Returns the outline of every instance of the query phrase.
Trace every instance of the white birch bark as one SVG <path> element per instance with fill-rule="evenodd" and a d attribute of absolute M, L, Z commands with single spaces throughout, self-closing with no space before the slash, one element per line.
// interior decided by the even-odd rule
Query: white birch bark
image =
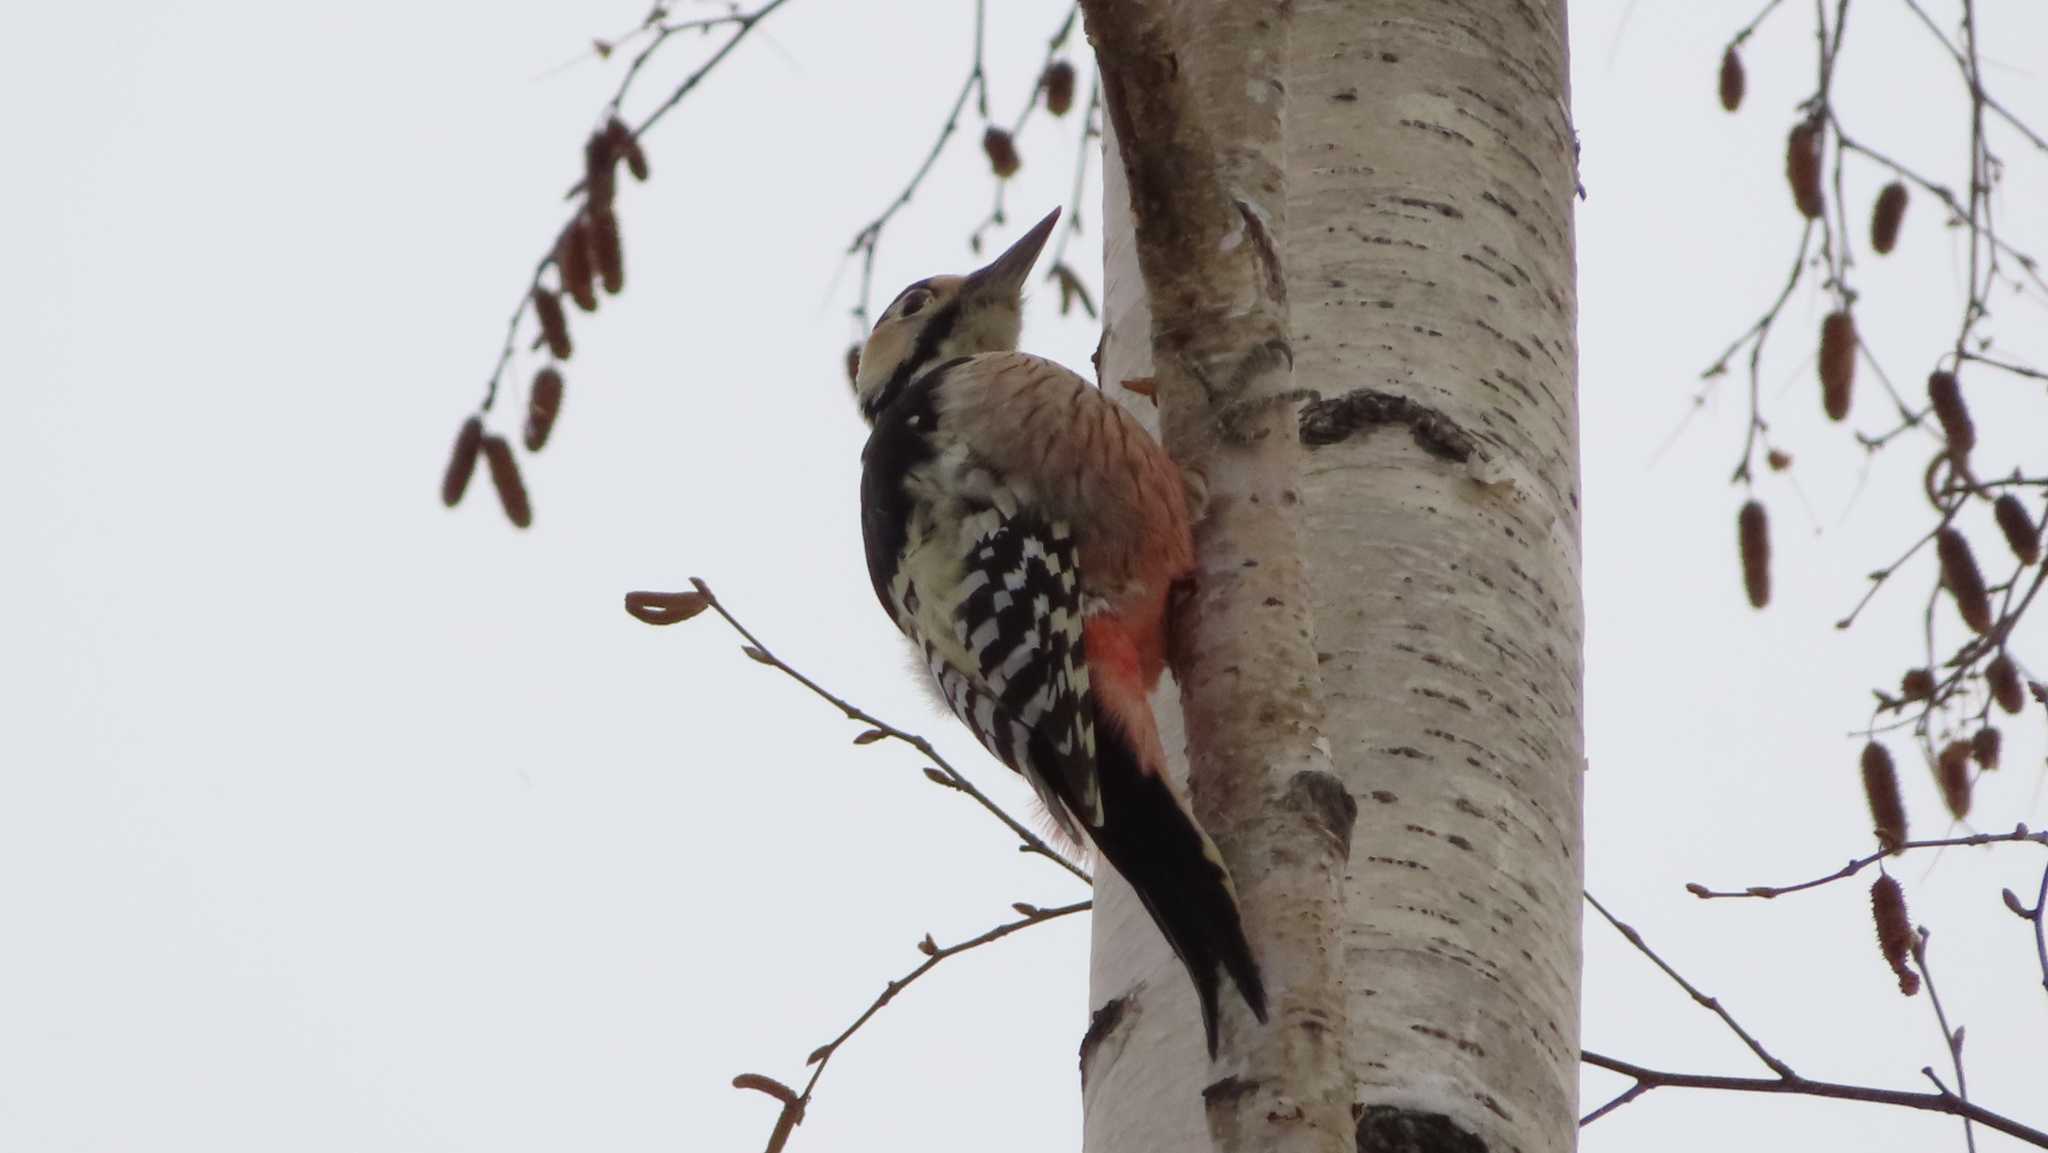
<path fill-rule="evenodd" d="M 1564 3 L 1300 0 L 1289 61 L 1284 250 L 1295 386 L 1321 395 L 1305 415 L 1314 443 L 1299 479 L 1315 641 L 1335 771 L 1359 807 L 1345 881 L 1342 962 L 1347 1004 L 1342 1077 L 1354 1090 L 1357 1149 L 1568 1150 L 1576 1135 L 1581 752 L 1575 302 L 1571 215 L 1576 161 L 1567 117 Z M 1192 997 L 1129 891 L 1113 883 L 1099 889 L 1091 1003 L 1122 1006 L 1114 1027 L 1093 1031 L 1083 1049 L 1086 1148 L 1092 1153 L 1209 1148 L 1199 1091 L 1232 1071 L 1206 1068 Z M 1121 167 L 1112 159 L 1106 169 L 1105 385 L 1151 374 L 1145 297 Z M 1249 904 L 1272 896 L 1247 870 L 1286 846 L 1227 847 Z M 1250 909 L 1255 948 L 1273 964 L 1271 910 Z M 1162 707 L 1169 749 L 1180 744 Z"/>
<path fill-rule="evenodd" d="M 1084 4 L 1102 72 L 1106 117 L 1117 135 L 1134 246 L 1150 303 L 1149 345 L 1165 443 L 1178 460 L 1207 483 L 1207 505 L 1197 527 L 1194 589 L 1175 615 L 1174 642 L 1195 810 L 1228 860 L 1269 993 L 1271 1021 L 1259 1028 L 1228 998 L 1219 1057 L 1201 1079 L 1163 1086 L 1189 1102 L 1198 1086 L 1207 1132 L 1216 1149 L 1334 1153 L 1352 1146 L 1337 938 L 1343 862 L 1355 806 L 1329 768 L 1298 521 L 1302 450 L 1297 437 L 1280 239 L 1285 233 L 1285 67 L 1292 12 L 1290 0 L 1096 0 Z M 1104 1028 L 1083 1061 L 1144 1060 L 1152 1055 Z M 1142 993 L 1121 992 L 1117 1004 L 1143 1009 Z M 1129 374 L 1113 359 L 1105 367 L 1113 378 Z"/>

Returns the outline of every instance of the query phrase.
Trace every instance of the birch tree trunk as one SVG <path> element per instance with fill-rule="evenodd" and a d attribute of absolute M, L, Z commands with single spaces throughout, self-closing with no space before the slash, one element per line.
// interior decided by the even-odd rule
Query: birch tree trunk
<path fill-rule="evenodd" d="M 1262 216 L 1280 246 L 1292 388 L 1317 395 L 1299 413 L 1299 535 L 1294 564 L 1306 569 L 1318 680 L 1251 803 L 1287 810 L 1286 780 L 1315 772 L 1291 741 L 1318 732 L 1357 819 L 1342 847 L 1341 1008 L 1323 1019 L 1340 1033 L 1324 1050 L 1282 1048 L 1300 1066 L 1273 1075 L 1306 1089 L 1310 1114 L 1334 1071 L 1351 1106 L 1344 1145 L 1366 1149 L 1553 1151 L 1574 1145 L 1578 1051 L 1581 742 L 1575 306 L 1572 224 L 1575 152 L 1568 116 L 1563 0 L 1297 0 L 1284 66 L 1243 31 L 1204 37 L 1203 4 L 1179 4 L 1174 35 L 1211 124 L 1225 182 L 1257 204 L 1256 163 L 1269 144 L 1228 134 L 1271 130 L 1216 114 L 1261 88 L 1285 95 L 1283 198 Z M 1257 1031 L 1239 1009 L 1215 1068 L 1206 1067 L 1191 993 L 1126 887 L 1098 884 L 1090 1001 L 1099 1010 L 1083 1046 L 1085 1148 L 1095 1153 L 1271 1146 L 1217 1126 L 1216 1104 L 1257 1062 Z M 1314 889 L 1314 862 L 1332 858 L 1310 821 L 1245 822 L 1230 796 L 1244 787 L 1203 775 L 1205 727 L 1194 725 L 1195 802 L 1237 871 L 1256 951 L 1272 973 L 1276 1031 L 1303 1024 L 1291 981 L 1314 983 L 1317 930 L 1287 923 L 1314 913 L 1268 880 Z M 1153 331 L 1124 164 L 1106 163 L 1105 387 L 1152 375 Z M 1211 528 L 1197 539 L 1205 581 L 1243 538 Z M 1218 650 L 1191 645 L 1176 666 L 1193 684 L 1213 674 Z M 1170 691 L 1158 703 L 1169 748 L 1178 745 Z M 1121 145 L 1127 165 L 1160 142 L 1136 135 Z M 1183 459 L 1190 439 L 1168 426 L 1167 443 Z M 1242 44 L 1236 71 L 1214 58 Z"/>

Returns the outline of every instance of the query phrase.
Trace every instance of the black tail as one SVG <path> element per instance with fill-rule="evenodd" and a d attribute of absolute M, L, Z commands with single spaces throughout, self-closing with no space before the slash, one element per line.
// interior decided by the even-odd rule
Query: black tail
<path fill-rule="evenodd" d="M 1098 712 L 1095 727 L 1097 769 L 1104 824 L 1090 831 L 1099 850 L 1133 888 L 1191 976 L 1199 998 L 1209 1053 L 1216 1054 L 1219 970 L 1228 972 L 1257 1020 L 1266 1021 L 1266 999 L 1261 977 L 1245 936 L 1229 877 L 1212 843 L 1177 800 L 1165 779 L 1142 769 L 1114 720 Z"/>

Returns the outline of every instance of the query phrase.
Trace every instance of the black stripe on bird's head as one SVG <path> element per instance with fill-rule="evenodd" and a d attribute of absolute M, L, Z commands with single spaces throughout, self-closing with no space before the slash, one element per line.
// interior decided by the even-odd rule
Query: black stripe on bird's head
<path fill-rule="evenodd" d="M 1015 349 L 1021 328 L 1022 289 L 1060 214 L 1057 208 L 988 265 L 964 276 L 937 276 L 915 282 L 902 290 L 881 314 L 861 352 L 854 390 L 864 418 L 871 423 L 927 367 L 962 356 Z"/>

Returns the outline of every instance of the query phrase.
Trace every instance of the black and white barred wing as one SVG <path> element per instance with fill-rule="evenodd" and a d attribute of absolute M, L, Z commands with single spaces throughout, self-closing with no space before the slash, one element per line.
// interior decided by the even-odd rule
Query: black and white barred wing
<path fill-rule="evenodd" d="M 1065 523 L 1049 522 L 1028 509 L 985 507 L 963 518 L 949 543 L 956 556 L 944 591 L 927 586 L 904 591 L 914 595 L 915 636 L 940 691 L 953 712 L 992 754 L 1029 779 L 1050 813 L 1077 843 L 1084 843 L 1072 817 L 1093 829 L 1101 824 L 1101 803 L 1095 775 L 1095 739 L 1083 639 L 1083 609 L 1073 541 Z M 916 580 L 915 569 L 898 575 Z"/>

